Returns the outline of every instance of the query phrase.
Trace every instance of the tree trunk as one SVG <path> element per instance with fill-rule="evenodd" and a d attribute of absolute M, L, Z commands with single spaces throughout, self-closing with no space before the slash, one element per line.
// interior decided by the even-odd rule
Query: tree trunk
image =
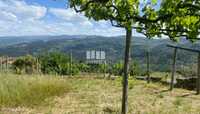
<path fill-rule="evenodd" d="M 122 101 L 122 114 L 127 114 L 128 110 L 128 83 L 129 67 L 130 52 L 131 46 L 131 41 L 132 33 L 132 29 L 130 29 L 126 28 L 126 46 L 125 50 L 124 65 L 124 71 L 123 82 L 123 86 Z"/>

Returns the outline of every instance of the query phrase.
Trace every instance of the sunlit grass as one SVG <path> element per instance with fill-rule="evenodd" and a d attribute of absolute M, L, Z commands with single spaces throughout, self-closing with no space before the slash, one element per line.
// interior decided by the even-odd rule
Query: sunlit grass
<path fill-rule="evenodd" d="M 27 75 L 20 76 L 22 75 L 5 74 L 1 74 L 0 77 L 0 106 L 3 107 L 8 107 L 27 106 L 35 106 L 46 103 L 44 100 L 48 100 L 45 98 L 48 98 L 52 96 L 62 95 L 64 93 L 68 92 L 70 89 L 69 85 L 67 84 L 66 80 L 59 78 L 61 77 L 49 76 L 43 76 L 35 75 L 31 76 Z"/>
<path fill-rule="evenodd" d="M 57 77 L 50 77 L 42 77 L 42 80 L 60 80 L 66 84 L 71 87 L 69 92 L 67 88 L 66 94 L 56 97 L 50 101 L 54 102 L 50 105 L 40 106 L 31 108 L 27 107 L 20 107 L 3 108 L 2 111 L 5 114 L 38 114 L 38 113 L 45 114 L 120 114 L 121 104 L 122 86 L 121 82 L 123 78 L 117 78 L 114 80 L 110 80 L 102 78 L 95 76 L 80 76 L 68 77 L 61 79 Z M 198 114 L 200 111 L 199 107 L 200 107 L 200 95 L 195 95 L 195 91 L 190 91 L 182 89 L 175 89 L 172 91 L 168 91 L 168 86 L 163 85 L 159 83 L 151 83 L 149 84 L 145 81 L 136 80 L 130 77 L 129 82 L 129 90 L 128 95 L 129 93 L 128 102 L 129 110 L 128 114 Z M 33 77 L 28 77 L 28 79 L 37 80 L 38 76 L 36 79 Z M 27 76 L 22 76 L 22 80 L 23 78 L 27 79 Z M 43 81 L 38 81 L 39 85 Z"/>

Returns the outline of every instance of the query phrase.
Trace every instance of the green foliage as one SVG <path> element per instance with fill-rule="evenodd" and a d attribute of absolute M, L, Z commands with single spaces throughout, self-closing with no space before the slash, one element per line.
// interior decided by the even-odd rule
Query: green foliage
<path fill-rule="evenodd" d="M 146 35 L 146 36 L 150 38 L 156 36 L 160 36 L 163 34 L 167 35 L 170 38 L 175 41 L 179 41 L 178 40 L 180 36 L 185 36 L 193 41 L 199 34 L 200 16 L 199 17 L 200 2 L 197 0 L 163 0 L 159 2 L 156 0 L 70 0 L 70 6 L 74 8 L 78 12 L 84 12 L 85 16 L 91 19 L 98 20 L 96 21 L 103 20 L 109 20 L 116 23 L 116 25 L 123 27 L 130 30 L 133 25 L 139 29 L 137 31 L 142 33 Z M 77 10 L 76 6 L 80 8 L 80 10 Z"/>
<path fill-rule="evenodd" d="M 118 62 L 118 63 L 113 64 L 111 69 L 111 73 L 117 76 L 122 76 L 123 74 L 123 63 L 122 62 Z"/>
<path fill-rule="evenodd" d="M 78 68 L 80 72 L 89 72 L 90 66 L 81 62 L 79 63 L 77 63 L 76 67 Z"/>
<path fill-rule="evenodd" d="M 198 37 L 199 33 L 199 32 L 200 18 L 198 13 L 200 8 L 200 2 L 196 0 L 163 0 L 161 3 L 159 10 L 157 12 L 157 17 L 163 17 L 156 23 L 148 23 L 148 30 L 146 31 L 148 35 L 152 35 L 152 34 L 156 35 L 160 34 L 158 35 L 164 34 L 170 37 L 172 40 L 177 41 L 181 37 L 179 36 L 184 36 L 192 41 Z M 145 14 L 149 15 L 151 14 L 147 13 Z"/>
<path fill-rule="evenodd" d="M 92 73 L 100 73 L 109 72 L 107 71 L 108 69 L 108 64 L 85 64 L 86 67 L 84 68 L 88 70 L 84 70 L 87 72 Z M 81 69 L 80 68 L 80 70 L 81 70 Z"/>
<path fill-rule="evenodd" d="M 80 70 L 76 67 L 77 65 L 73 62 L 75 61 L 70 62 L 70 57 L 67 55 L 62 53 L 56 52 L 50 52 L 52 53 L 45 54 L 39 57 L 40 62 L 41 66 L 41 69 L 42 73 L 47 74 L 52 74 L 67 75 L 71 74 L 74 75 L 78 73 L 79 71 Z"/>
<path fill-rule="evenodd" d="M 12 66 L 17 74 L 26 73 L 30 73 L 28 74 L 34 73 L 37 69 L 37 59 L 30 55 L 26 55 L 28 56 L 21 57 L 15 60 L 12 64 Z"/>
<path fill-rule="evenodd" d="M 130 67 L 130 75 L 133 76 L 144 75 L 144 70 L 143 72 L 139 65 L 139 63 L 135 62 L 131 62 Z"/>
<path fill-rule="evenodd" d="M 131 26 L 137 22 L 138 20 L 137 16 L 138 17 L 140 17 L 141 9 L 143 9 L 139 6 L 142 4 L 149 7 L 154 8 L 152 7 L 156 4 L 157 0 L 154 0 L 146 2 L 146 0 L 145 1 L 143 0 L 70 0 L 70 6 L 77 10 L 76 6 L 77 8 L 78 6 L 81 10 L 78 11 L 80 12 L 84 12 L 85 16 L 89 18 L 89 19 L 93 19 L 98 21 L 101 20 L 109 20 L 114 21 L 119 24 L 123 26 L 125 28 L 131 29 Z"/>
<path fill-rule="evenodd" d="M 131 29 L 134 24 L 138 29 L 137 31 L 142 33 L 146 35 L 146 36 L 150 38 L 156 36 L 160 36 L 163 34 L 169 36 L 170 39 L 177 42 L 180 36 L 185 36 L 192 41 L 199 35 L 200 18 L 199 14 L 200 4 L 199 0 L 163 0 L 159 2 L 156 0 L 70 0 L 70 6 L 78 12 L 84 12 L 85 16 L 91 19 L 98 20 L 96 21 L 103 20 L 110 20 L 111 22 L 115 22 L 117 26 L 123 27 L 127 29 Z M 76 6 L 80 8 L 80 10 L 77 10 Z"/>
<path fill-rule="evenodd" d="M 138 63 L 136 62 L 131 62 L 130 65 L 130 76 L 143 75 L 143 72 L 140 67 Z M 122 76 L 123 74 L 123 62 L 119 62 L 114 64 L 113 64 L 111 69 L 110 72 L 111 73 L 117 76 Z"/>

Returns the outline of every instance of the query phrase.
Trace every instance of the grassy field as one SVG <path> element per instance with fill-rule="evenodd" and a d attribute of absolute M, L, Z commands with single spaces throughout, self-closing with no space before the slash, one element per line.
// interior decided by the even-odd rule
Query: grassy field
<path fill-rule="evenodd" d="M 88 76 L 77 76 L 65 78 L 52 76 L 30 76 L 2 75 L 0 78 L 0 101 L 1 109 L 0 113 L 5 114 L 119 114 L 121 106 L 121 77 L 114 80 L 110 80 L 106 79 Z M 195 95 L 195 91 L 191 91 L 180 89 L 174 89 L 174 91 L 170 92 L 167 87 L 158 83 L 153 83 L 149 84 L 145 83 L 147 82 L 131 79 L 129 81 L 129 114 L 200 114 L 200 95 Z"/>
<path fill-rule="evenodd" d="M 3 74 L 0 74 L 0 107 L 16 107 L 20 106 L 24 107 L 29 106 L 27 107 L 32 107 L 43 104 L 48 102 L 42 102 L 45 100 L 49 100 L 47 99 L 48 97 L 50 101 L 51 96 L 58 96 L 68 92 L 70 90 L 70 86 L 67 83 L 65 79 L 62 79 L 58 77 L 52 76 L 41 76 L 37 75 L 33 76 L 26 75 L 20 76 L 22 75 Z"/>

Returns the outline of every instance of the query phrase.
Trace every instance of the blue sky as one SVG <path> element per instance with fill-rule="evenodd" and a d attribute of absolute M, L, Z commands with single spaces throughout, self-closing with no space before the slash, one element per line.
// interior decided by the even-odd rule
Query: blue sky
<path fill-rule="evenodd" d="M 33 4 L 37 5 L 37 4 L 48 7 L 61 8 L 65 8 L 67 3 L 67 0 L 26 0 L 24 1 L 28 4 L 30 4 L 35 5 Z"/>
<path fill-rule="evenodd" d="M 124 35 L 125 33 L 123 29 L 112 27 L 109 22 L 103 21 L 96 22 L 92 20 L 89 20 L 81 14 L 79 14 L 75 13 L 72 9 L 66 8 L 67 0 L 0 0 L 0 36 L 13 36 L 36 35 L 89 35 L 96 35 L 111 36 Z M 136 35 L 140 35 L 138 34 L 136 33 Z"/>

